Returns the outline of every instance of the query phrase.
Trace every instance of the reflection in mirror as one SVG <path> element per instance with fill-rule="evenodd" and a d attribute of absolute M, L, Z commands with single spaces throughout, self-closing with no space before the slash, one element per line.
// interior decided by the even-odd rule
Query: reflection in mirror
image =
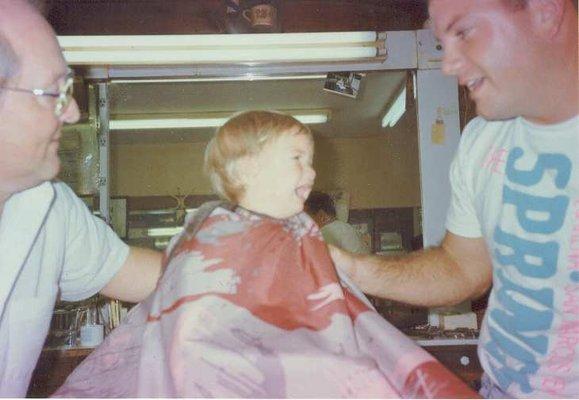
<path fill-rule="evenodd" d="M 186 216 L 203 203 L 216 198 L 203 171 L 204 151 L 217 126 L 233 113 L 253 109 L 273 109 L 289 113 L 305 121 L 314 133 L 315 143 L 314 167 L 317 173 L 315 190 L 327 192 L 335 199 L 339 218 L 354 225 L 374 253 L 399 254 L 420 247 L 420 194 L 417 120 L 412 72 L 404 71 L 373 71 L 375 72 L 281 76 L 261 76 L 152 81 L 111 81 L 110 88 L 111 152 L 109 169 L 111 199 L 126 199 L 126 217 L 125 232 L 117 231 L 129 244 L 163 250 L 168 245 L 170 238 L 181 230 Z M 77 124 L 66 130 L 65 138 L 69 143 L 60 150 L 68 157 L 61 178 L 72 183 L 78 194 L 93 195 L 93 209 L 98 210 L 97 176 L 98 165 L 95 159 L 98 153 L 94 124 Z M 374 300 L 381 313 L 398 327 L 410 326 L 425 322 L 427 312 Z M 87 104 L 88 121 L 96 120 L 90 99 Z"/>
<path fill-rule="evenodd" d="M 350 221 L 366 234 L 373 252 L 411 250 L 413 237 L 419 234 L 414 225 L 415 208 L 420 205 L 416 112 L 412 91 L 407 94 L 407 109 L 395 125 L 382 127 L 382 120 L 413 76 L 405 71 L 360 73 L 356 96 L 346 95 L 338 90 L 328 90 L 326 75 L 279 76 L 160 81 L 132 81 L 112 82 L 110 89 L 111 128 L 116 121 L 138 121 L 140 128 L 111 130 L 111 196 L 128 197 L 129 217 L 128 241 L 132 244 L 163 248 L 170 237 L 181 227 L 185 214 L 213 197 L 209 182 L 203 173 L 203 156 L 206 144 L 215 131 L 215 127 L 177 128 L 161 128 L 165 122 L 175 124 L 175 120 L 197 125 L 215 125 L 215 119 L 223 118 L 236 112 L 253 109 L 275 109 L 301 117 L 323 115 L 327 121 L 314 118 L 310 125 L 315 137 L 316 190 L 343 193 L 347 204 L 338 204 L 339 216 Z M 399 233 L 400 245 L 394 248 L 385 238 L 392 233 Z"/>

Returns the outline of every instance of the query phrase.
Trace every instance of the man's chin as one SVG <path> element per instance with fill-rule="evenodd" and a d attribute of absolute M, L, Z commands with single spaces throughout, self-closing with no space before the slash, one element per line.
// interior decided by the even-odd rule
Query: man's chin
<path fill-rule="evenodd" d="M 505 110 L 490 109 L 483 106 L 479 106 L 477 103 L 476 111 L 477 115 L 489 121 L 498 121 L 511 119 L 517 116 Z"/>

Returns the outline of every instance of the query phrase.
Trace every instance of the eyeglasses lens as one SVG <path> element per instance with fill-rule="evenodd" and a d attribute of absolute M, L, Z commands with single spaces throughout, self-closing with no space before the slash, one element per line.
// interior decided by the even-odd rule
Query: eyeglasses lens
<path fill-rule="evenodd" d="M 73 77 L 68 77 L 64 85 L 60 88 L 59 95 L 56 104 L 55 109 L 55 113 L 58 117 L 64 112 L 70 103 L 72 99 L 73 95 L 73 87 L 74 89 L 73 81 Z"/>

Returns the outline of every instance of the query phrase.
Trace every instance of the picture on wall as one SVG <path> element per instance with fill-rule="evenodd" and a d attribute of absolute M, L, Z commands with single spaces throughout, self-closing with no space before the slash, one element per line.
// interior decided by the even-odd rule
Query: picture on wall
<path fill-rule="evenodd" d="M 331 72 L 327 74 L 324 86 L 324 90 L 337 94 L 353 98 L 357 97 L 360 87 L 362 76 L 360 73 L 348 72 Z"/>

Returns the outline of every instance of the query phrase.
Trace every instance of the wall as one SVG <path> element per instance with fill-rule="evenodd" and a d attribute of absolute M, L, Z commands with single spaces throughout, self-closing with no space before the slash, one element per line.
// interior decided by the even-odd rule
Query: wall
<path fill-rule="evenodd" d="M 46 0 L 46 10 L 47 18 L 59 35 L 132 34 L 186 34 L 247 32 L 249 28 L 244 19 L 239 16 L 233 19 L 226 18 L 226 10 L 225 1 L 221 0 Z M 274 0 L 273 4 L 277 7 L 281 32 L 359 31 L 357 30 L 410 30 L 419 29 L 427 17 L 426 1 L 422 0 Z M 254 4 L 273 0 L 240 0 L 243 9 Z"/>
<path fill-rule="evenodd" d="M 417 148 L 411 143 L 404 148 L 398 147 L 392 137 L 384 136 L 383 137 L 338 139 L 321 139 L 316 141 L 316 156 L 315 165 L 318 175 L 315 186 L 321 190 L 344 189 L 350 192 L 351 209 L 361 209 L 416 206 L 420 204 L 419 175 Z"/>
<path fill-rule="evenodd" d="M 207 142 L 198 142 L 194 143 L 142 144 L 111 145 L 111 196 L 145 196 L 187 194 L 207 194 L 212 192 L 208 179 L 203 176 L 203 153 Z"/>
<path fill-rule="evenodd" d="M 397 134 L 366 138 L 326 139 L 316 139 L 316 153 L 314 165 L 318 173 L 316 187 L 320 189 L 344 189 L 351 192 L 351 209 L 395 207 L 412 207 L 420 204 L 416 134 L 397 132 Z M 203 195 L 211 193 L 210 186 L 202 171 L 203 155 L 206 143 L 158 144 L 136 144 L 114 145 L 111 150 L 111 192 L 113 196 L 143 196 L 189 194 Z"/>

